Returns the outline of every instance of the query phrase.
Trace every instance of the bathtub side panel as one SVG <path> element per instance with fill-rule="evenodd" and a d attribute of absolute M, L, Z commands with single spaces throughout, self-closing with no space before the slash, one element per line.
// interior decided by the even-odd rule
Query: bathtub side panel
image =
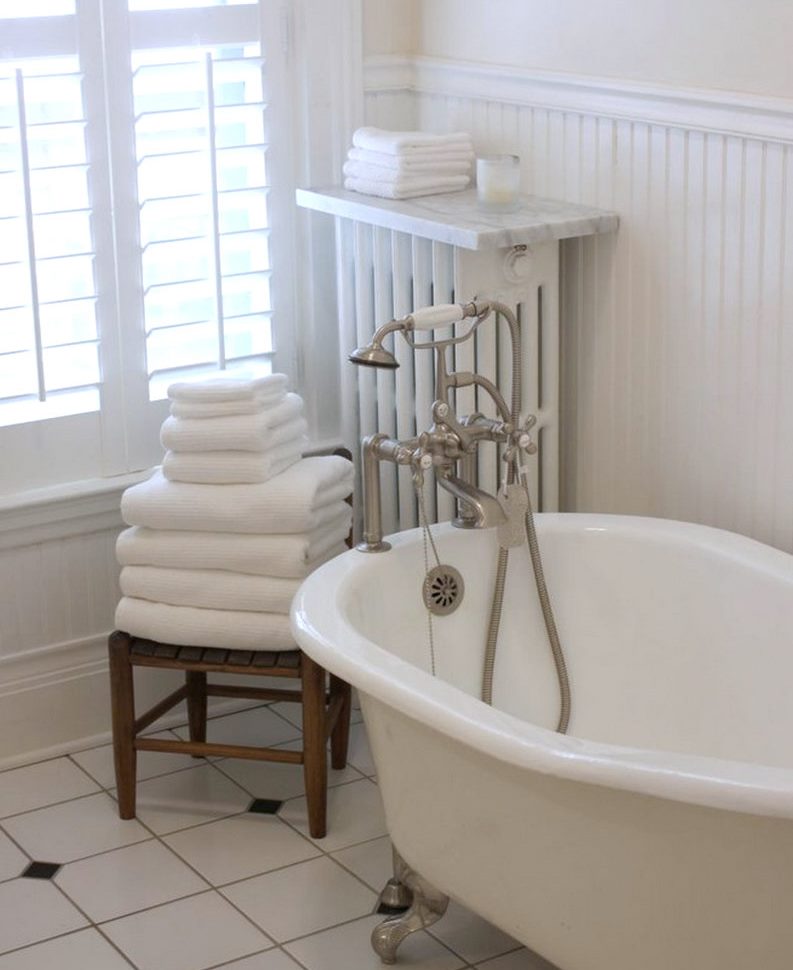
<path fill-rule="evenodd" d="M 793 825 L 789 821 L 735 814 L 544 776 L 490 759 L 365 695 L 363 705 L 393 841 L 408 863 L 434 884 L 565 970 L 728 970 L 790 970 L 793 943 L 790 901 L 793 896 Z"/>

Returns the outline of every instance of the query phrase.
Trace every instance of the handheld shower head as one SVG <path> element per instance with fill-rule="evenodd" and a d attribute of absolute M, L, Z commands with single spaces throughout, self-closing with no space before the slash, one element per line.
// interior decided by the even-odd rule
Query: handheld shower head
<path fill-rule="evenodd" d="M 392 320 L 378 329 L 373 336 L 370 344 L 356 348 L 348 357 L 349 361 L 355 364 L 381 368 L 396 369 L 399 365 L 393 354 L 382 345 L 386 335 L 392 332 L 405 330 L 405 320 Z"/>
<path fill-rule="evenodd" d="M 357 348 L 353 352 L 348 355 L 348 360 L 354 364 L 381 368 L 396 369 L 399 365 L 394 356 L 380 344 L 373 341 L 371 344 Z"/>
<path fill-rule="evenodd" d="M 356 348 L 347 358 L 353 363 L 367 366 L 394 369 L 400 366 L 393 354 L 383 346 L 383 340 L 391 332 L 401 332 L 414 349 L 442 348 L 448 344 L 455 344 L 467 339 L 472 335 L 478 324 L 490 311 L 490 304 L 473 302 L 465 304 L 445 304 L 429 306 L 415 310 L 409 315 L 399 320 L 393 319 L 378 329 L 373 336 L 370 344 Z M 442 341 L 430 341 L 419 345 L 411 340 L 409 336 L 419 331 L 431 331 L 438 327 L 444 327 L 462 320 L 467 317 L 477 318 L 466 334 Z"/>

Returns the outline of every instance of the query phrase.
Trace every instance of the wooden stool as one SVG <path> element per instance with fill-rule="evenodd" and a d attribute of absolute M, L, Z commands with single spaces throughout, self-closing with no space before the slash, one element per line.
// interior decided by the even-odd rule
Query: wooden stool
<path fill-rule="evenodd" d="M 134 818 L 136 805 L 136 753 L 141 750 L 185 753 L 195 756 L 234 757 L 303 765 L 311 837 L 320 839 L 326 835 L 327 776 L 326 747 L 330 738 L 332 767 L 338 770 L 346 765 L 351 705 L 351 686 L 332 674 L 326 688 L 326 671 L 298 649 L 279 653 L 179 646 L 136 638 L 117 630 L 109 636 L 109 646 L 114 757 L 120 818 Z M 302 702 L 303 717 L 303 750 L 210 743 L 206 741 L 207 698 L 211 696 Z M 135 713 L 133 668 L 138 666 L 185 670 L 185 684 L 136 719 Z M 185 698 L 187 702 L 190 741 L 182 741 L 140 737 L 141 732 Z M 206 680 L 209 672 L 300 679 L 301 689 L 281 689 L 210 684 Z"/>

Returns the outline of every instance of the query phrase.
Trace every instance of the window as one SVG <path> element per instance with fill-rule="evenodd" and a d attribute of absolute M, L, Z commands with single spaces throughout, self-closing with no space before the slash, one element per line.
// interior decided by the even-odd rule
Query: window
<path fill-rule="evenodd" d="M 116 474 L 147 467 L 160 458 L 157 430 L 165 412 L 165 390 L 171 381 L 227 370 L 261 374 L 276 368 L 291 371 L 294 351 L 290 325 L 291 249 L 289 218 L 283 217 L 292 195 L 288 172 L 287 89 L 277 5 L 253 0 L 27 0 L 24 5 L 0 3 L 0 299 L 0 447 L 7 458 L 0 472 L 0 491 L 9 492 L 58 481 Z M 275 138 L 271 137 L 279 99 L 285 102 Z"/>

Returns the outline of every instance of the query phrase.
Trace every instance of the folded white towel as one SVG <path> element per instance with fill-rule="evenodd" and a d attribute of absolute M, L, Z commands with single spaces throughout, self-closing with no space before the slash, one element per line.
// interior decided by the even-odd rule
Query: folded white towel
<path fill-rule="evenodd" d="M 173 605 L 210 609 L 288 614 L 295 594 L 303 582 L 303 578 L 289 578 L 238 573 L 224 570 L 176 569 L 148 566 L 126 566 L 120 572 L 120 588 L 124 596 Z M 347 549 L 343 542 L 332 551 L 336 556 Z M 330 559 L 332 555 L 326 555 L 322 561 Z"/>
<path fill-rule="evenodd" d="M 372 127 L 363 127 L 354 131 L 352 140 L 355 147 L 394 155 L 411 150 L 453 146 L 459 150 L 468 150 L 472 148 L 471 136 L 466 133 L 435 134 L 418 131 L 393 131 Z"/>
<path fill-rule="evenodd" d="M 170 414 L 176 417 L 198 419 L 257 413 L 274 407 L 283 402 L 287 392 L 283 389 L 279 389 L 276 393 L 268 395 L 255 395 L 249 398 L 226 401 L 193 401 L 173 400 L 170 405 Z"/>
<path fill-rule="evenodd" d="M 125 596 L 174 605 L 211 609 L 288 614 L 294 596 L 303 580 L 245 574 L 219 570 L 175 569 L 146 566 L 128 566 L 121 569 L 120 580 L 121 593 Z"/>
<path fill-rule="evenodd" d="M 405 178 L 395 182 L 349 178 L 344 179 L 344 188 L 355 192 L 390 199 L 406 199 L 415 197 L 459 191 L 466 188 L 471 180 L 466 176 L 456 176 L 443 179 L 429 178 Z"/>
<path fill-rule="evenodd" d="M 348 160 L 398 170 L 408 173 L 414 172 L 418 174 L 439 164 L 446 165 L 458 165 L 463 164 L 470 167 L 475 157 L 472 149 L 460 150 L 453 146 L 446 148 L 416 149 L 396 155 L 352 147 L 348 152 Z"/>
<path fill-rule="evenodd" d="M 344 163 L 343 170 L 344 175 L 351 178 L 370 179 L 396 182 L 407 177 L 419 177 L 444 178 L 462 175 L 470 177 L 471 171 L 471 162 L 447 162 L 428 163 L 409 168 L 405 167 L 389 167 L 372 163 L 348 160 Z"/>
<path fill-rule="evenodd" d="M 274 445 L 282 443 L 292 435 L 292 423 L 302 415 L 303 401 L 297 394 L 289 393 L 280 404 L 270 409 L 253 414 L 233 415 L 210 418 L 185 418 L 170 416 L 164 420 L 160 434 L 160 440 L 164 448 L 177 452 L 239 451 L 264 452 Z M 286 432 L 281 426 L 290 425 Z"/>
<path fill-rule="evenodd" d="M 329 519 L 322 527 L 307 533 L 283 535 L 261 535 L 159 530 L 137 527 L 129 528 L 121 532 L 116 542 L 116 557 L 121 566 L 139 565 L 181 569 L 224 570 L 255 575 L 265 575 L 301 579 L 329 557 L 342 549 L 351 526 L 351 508 L 346 502 L 340 501 L 328 509 Z"/>
<path fill-rule="evenodd" d="M 272 651 L 297 649 L 290 630 L 289 617 L 285 614 L 206 609 L 165 604 L 124 596 L 119 602 L 115 615 L 115 627 L 134 636 L 177 645 Z"/>
<path fill-rule="evenodd" d="M 299 461 L 307 444 L 307 438 L 302 437 L 294 441 L 278 445 L 263 453 L 238 451 L 216 452 L 166 452 L 162 464 L 162 471 L 165 478 L 174 482 L 223 485 L 267 482 Z"/>
<path fill-rule="evenodd" d="M 167 390 L 168 397 L 173 401 L 213 402 L 223 401 L 246 400 L 257 396 L 265 398 L 278 395 L 286 390 L 288 379 L 285 374 L 273 374 L 255 379 L 225 377 L 193 382 L 178 382 L 170 385 Z"/>
<path fill-rule="evenodd" d="M 302 459 L 266 483 L 215 485 L 169 482 L 159 470 L 147 481 L 127 489 L 122 496 L 121 507 L 122 517 L 127 524 L 159 529 L 213 532 L 290 534 L 312 531 L 338 513 L 338 502 L 353 491 L 353 464 L 340 456 L 319 456 Z"/>

